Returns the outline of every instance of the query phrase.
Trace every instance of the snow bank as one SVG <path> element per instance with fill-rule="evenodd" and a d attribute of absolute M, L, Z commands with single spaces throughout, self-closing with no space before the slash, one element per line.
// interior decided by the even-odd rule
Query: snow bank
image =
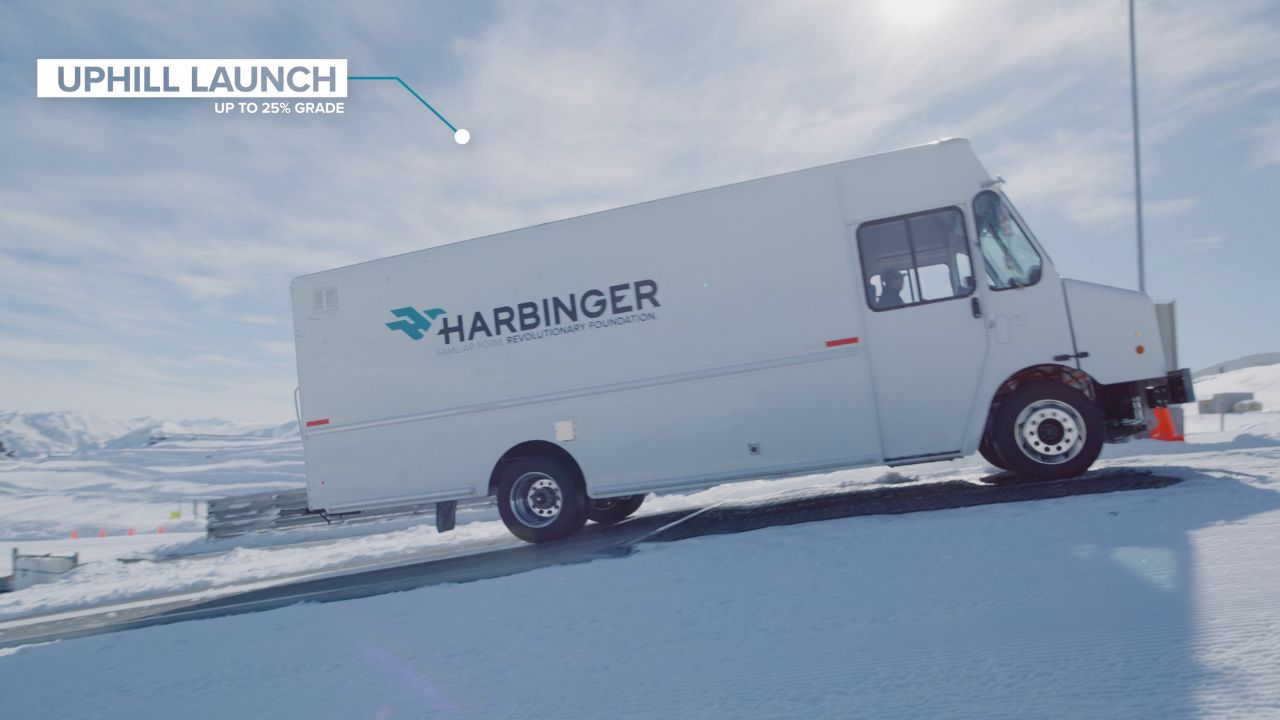
<path fill-rule="evenodd" d="M 234 586 L 266 580 L 285 581 L 329 571 L 351 572 L 375 566 L 423 559 L 427 554 L 441 555 L 464 548 L 475 549 L 517 545 L 501 523 L 489 522 L 463 526 L 447 534 L 439 534 L 433 527 L 421 524 L 403 529 L 333 542 L 266 548 L 234 548 L 210 555 L 125 563 L 101 562 L 83 565 L 53 583 L 38 585 L 20 592 L 0 594 L 0 621 L 21 617 L 37 611 L 43 613 Z M 180 539 L 191 549 L 203 542 L 189 536 Z M 166 546 L 152 547 L 153 554 L 164 555 Z M 58 547 L 65 552 L 66 543 Z"/>
<path fill-rule="evenodd" d="M 1257 400 L 1261 401 L 1264 410 L 1280 410 L 1280 364 L 1236 369 L 1220 374 L 1207 376 L 1197 379 L 1194 384 L 1198 399 L 1207 399 L 1218 393 L 1231 392 L 1252 392 Z M 1197 412 L 1196 405 L 1189 405 L 1188 412 L 1193 413 Z"/>

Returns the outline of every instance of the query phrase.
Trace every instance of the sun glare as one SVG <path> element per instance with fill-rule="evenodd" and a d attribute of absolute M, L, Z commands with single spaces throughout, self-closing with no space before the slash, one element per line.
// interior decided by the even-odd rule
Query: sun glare
<path fill-rule="evenodd" d="M 947 15 L 949 7 L 947 0 L 878 0 L 877 5 L 877 12 L 885 21 L 888 27 L 905 31 L 916 31 L 928 29 L 937 25 Z"/>

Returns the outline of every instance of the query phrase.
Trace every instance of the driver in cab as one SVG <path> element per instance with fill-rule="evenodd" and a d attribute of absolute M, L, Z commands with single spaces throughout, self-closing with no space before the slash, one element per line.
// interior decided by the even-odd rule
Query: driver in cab
<path fill-rule="evenodd" d="M 886 268 L 880 275 L 880 292 L 876 299 L 876 308 L 881 309 L 897 307 L 904 304 L 901 294 L 903 283 L 902 270 L 895 268 Z"/>

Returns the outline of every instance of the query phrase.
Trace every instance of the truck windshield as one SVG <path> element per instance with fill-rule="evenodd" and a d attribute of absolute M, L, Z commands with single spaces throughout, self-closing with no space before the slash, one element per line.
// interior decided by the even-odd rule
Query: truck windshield
<path fill-rule="evenodd" d="M 1040 256 L 1014 217 L 1002 196 L 992 191 L 983 191 L 974 198 L 974 210 L 975 223 L 989 285 L 992 289 L 1000 290 L 1034 285 L 1040 279 L 1042 262 Z"/>

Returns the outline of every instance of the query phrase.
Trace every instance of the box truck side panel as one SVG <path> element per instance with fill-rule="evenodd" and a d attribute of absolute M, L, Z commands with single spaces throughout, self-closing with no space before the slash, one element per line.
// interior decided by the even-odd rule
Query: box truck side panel
<path fill-rule="evenodd" d="M 308 461 L 315 471 L 312 499 L 316 506 L 338 511 L 392 503 L 486 495 L 490 470 L 503 452 L 521 442 L 536 440 L 559 443 L 577 460 L 595 497 L 703 484 L 719 480 L 793 473 L 799 468 L 821 469 L 875 462 L 878 458 L 874 430 L 865 417 L 867 385 L 842 382 L 865 371 L 865 359 L 855 350 L 834 350 L 829 358 L 529 404 L 493 411 L 480 411 L 345 430 L 313 432 L 308 438 Z M 570 422 L 573 440 L 557 440 L 556 425 Z M 854 439 L 869 430 L 871 443 Z"/>
<path fill-rule="evenodd" d="M 301 278 L 293 284 L 303 420 L 323 419 L 306 438 L 309 482 L 320 508 L 480 491 L 490 467 L 509 445 L 537 438 L 554 440 L 553 422 L 572 419 L 580 433 L 564 446 L 590 470 L 592 487 L 621 488 L 644 482 L 745 472 L 793 463 L 870 462 L 880 453 L 874 403 L 861 346 L 861 290 L 847 241 L 836 166 L 673 198 Z M 746 457 L 748 443 L 758 443 L 760 456 Z M 610 393 L 588 401 L 582 393 Z"/>

